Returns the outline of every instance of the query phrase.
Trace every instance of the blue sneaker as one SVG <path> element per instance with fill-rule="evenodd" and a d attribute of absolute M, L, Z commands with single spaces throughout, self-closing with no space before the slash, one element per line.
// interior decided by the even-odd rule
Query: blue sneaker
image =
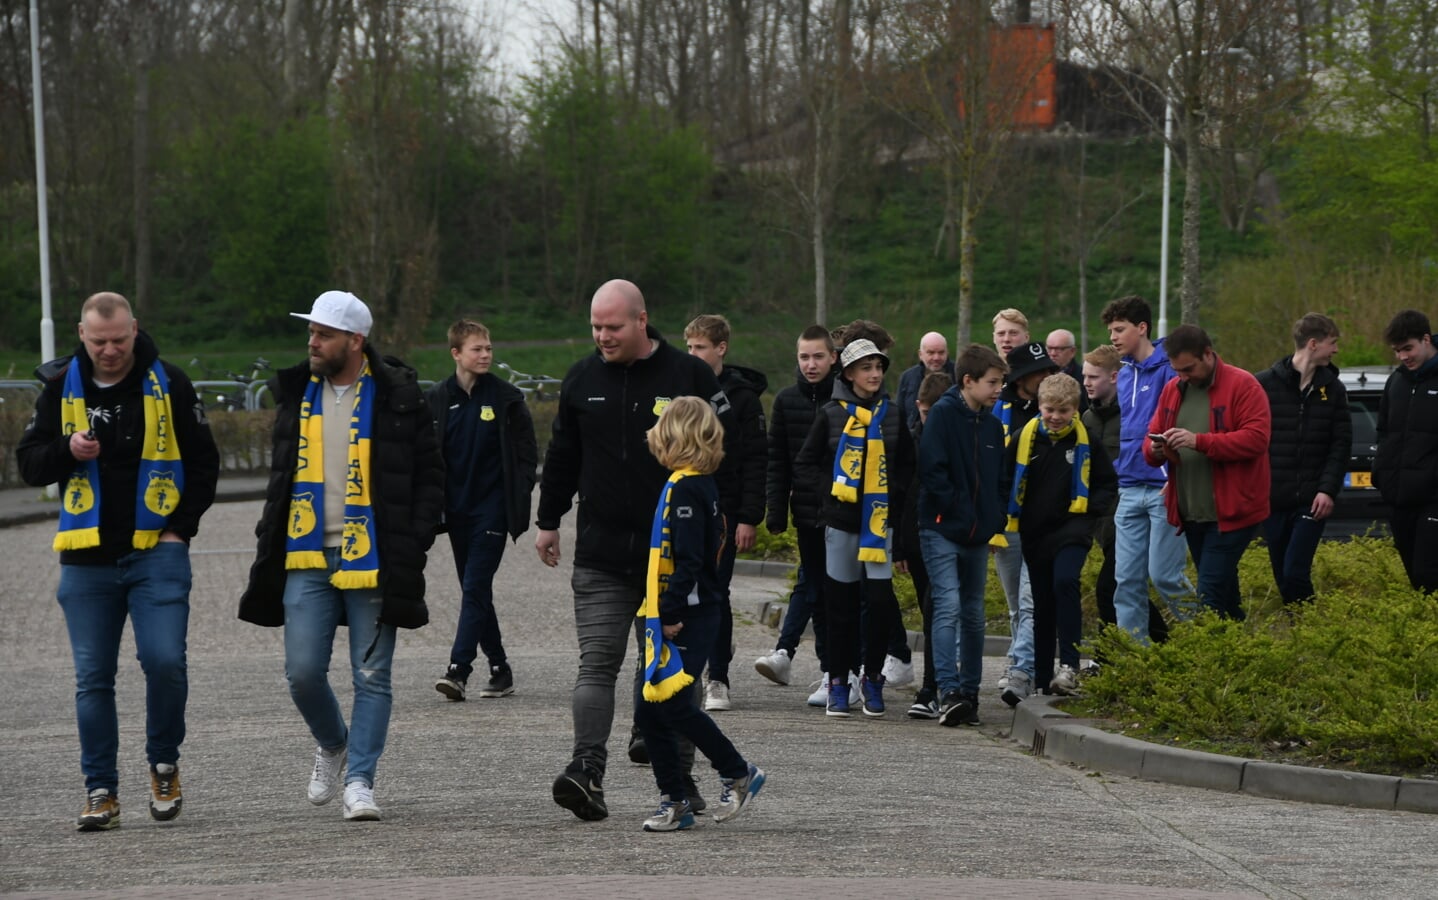
<path fill-rule="evenodd" d="M 884 717 L 886 710 L 882 695 L 884 680 L 882 676 L 875 680 L 865 676 L 861 681 L 861 688 L 863 696 L 863 712 L 866 716 L 875 718 Z"/>
<path fill-rule="evenodd" d="M 725 822 L 737 817 L 759 792 L 766 780 L 766 774 L 756 766 L 749 764 L 747 774 L 743 777 L 721 779 L 722 789 L 717 808 L 713 815 L 715 822 Z"/>
<path fill-rule="evenodd" d="M 850 717 L 850 692 L 847 680 L 832 679 L 829 684 L 828 691 L 828 701 L 826 709 L 826 715 L 832 717 Z"/>
<path fill-rule="evenodd" d="M 663 832 L 683 830 L 693 827 L 695 820 L 690 804 L 687 800 L 677 802 L 670 800 L 669 795 L 661 795 L 659 806 L 655 813 L 644 821 L 643 830 L 649 832 Z"/>

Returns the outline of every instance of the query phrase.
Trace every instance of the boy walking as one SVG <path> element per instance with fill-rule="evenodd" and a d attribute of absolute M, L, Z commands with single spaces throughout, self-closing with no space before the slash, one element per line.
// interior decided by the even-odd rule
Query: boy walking
<path fill-rule="evenodd" d="M 957 384 L 944 393 L 930 411 L 920 444 L 918 516 L 922 551 L 931 586 L 933 611 L 933 661 L 940 702 L 941 725 L 978 724 L 978 690 L 981 682 L 984 638 L 984 588 L 988 559 L 988 542 L 1003 526 L 1004 517 L 1000 489 L 1004 443 L 1001 423 L 989 412 L 1002 390 L 1006 364 L 993 350 L 973 344 L 956 359 Z"/>

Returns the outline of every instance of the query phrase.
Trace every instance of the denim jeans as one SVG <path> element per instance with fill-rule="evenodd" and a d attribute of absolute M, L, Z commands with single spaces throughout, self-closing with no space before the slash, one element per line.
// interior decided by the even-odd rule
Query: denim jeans
<path fill-rule="evenodd" d="M 1186 558 L 1185 541 L 1168 521 L 1161 487 L 1150 485 L 1120 487 L 1115 516 L 1115 586 L 1114 603 L 1118 625 L 1145 642 L 1150 638 L 1148 582 L 1151 578 L 1161 598 L 1176 619 L 1183 620 L 1191 616 L 1194 590 L 1185 573 Z"/>
<path fill-rule="evenodd" d="M 1217 523 L 1184 522 L 1184 534 L 1197 571 L 1197 589 L 1200 602 L 1223 617 L 1243 620 L 1245 615 L 1242 605 L 1238 569 L 1241 558 L 1257 531 L 1259 526 L 1253 525 L 1226 532 L 1220 531 Z"/>
<path fill-rule="evenodd" d="M 607 745 L 613 727 L 617 677 L 626 659 L 632 658 L 630 651 L 644 622 L 636 616 L 644 599 L 644 575 L 628 576 L 575 566 L 571 581 L 574 597 L 574 609 L 580 656 L 578 673 L 571 697 L 574 738 L 572 760 L 586 765 L 602 778 L 607 768 Z"/>
<path fill-rule="evenodd" d="M 800 559 L 799 576 L 782 627 L 777 648 L 785 650 L 794 658 L 806 626 L 812 617 L 815 652 L 819 660 L 821 671 L 829 672 L 828 661 L 827 619 L 825 615 L 822 593 L 825 564 L 824 528 L 795 526 Z"/>
<path fill-rule="evenodd" d="M 982 679 L 982 663 L 985 634 L 984 590 L 989 552 L 987 545 L 965 546 L 952 542 L 936 531 L 924 529 L 920 531 L 921 549 L 929 578 L 932 608 L 933 666 L 940 698 L 947 692 L 956 690 L 967 695 L 977 695 Z"/>
<path fill-rule="evenodd" d="M 722 613 L 716 624 L 715 635 L 715 645 L 709 655 L 708 679 L 729 685 L 729 666 L 732 660 L 733 630 L 732 608 L 730 602 L 730 589 L 736 557 L 735 533 L 738 520 L 733 520 L 729 525 L 723 550 L 719 560 L 716 572 L 722 588 Z"/>
<path fill-rule="evenodd" d="M 460 677 L 468 680 L 479 651 L 483 652 L 490 667 L 503 666 L 507 661 L 494 604 L 493 579 L 500 564 L 505 547 L 506 534 L 472 527 L 470 523 L 451 520 L 449 538 L 462 591 L 462 601 L 450 663 L 459 668 Z"/>
<path fill-rule="evenodd" d="M 117 792 L 119 730 L 115 688 L 120 644 L 127 616 L 133 620 L 135 644 L 146 685 L 146 756 L 150 765 L 177 763 L 185 732 L 185 711 L 187 699 L 187 632 L 191 570 L 187 544 L 165 541 L 151 549 L 130 553 L 111 565 L 62 565 L 57 597 L 65 617 L 74 660 L 76 684 L 76 713 L 81 749 L 81 766 L 87 792 L 99 788 Z"/>
<path fill-rule="evenodd" d="M 283 597 L 285 664 L 291 697 L 318 745 L 330 751 L 349 746 L 347 783 L 362 782 L 373 787 L 377 765 L 385 746 L 392 705 L 391 670 L 396 641 L 396 628 L 378 624 L 382 599 L 379 589 L 337 589 L 328 580 L 340 562 L 339 548 L 326 548 L 327 568 L 289 570 Z M 347 624 L 354 702 L 348 726 L 328 678 L 335 635 L 342 620 Z"/>
<path fill-rule="evenodd" d="M 1025 560 L 1031 574 L 1034 597 L 1034 640 L 1036 649 L 1034 679 L 1034 689 L 1046 690 L 1054 676 L 1053 651 L 1056 635 L 1060 662 L 1077 670 L 1080 662 L 1079 644 L 1082 639 L 1082 617 L 1080 576 L 1089 550 L 1087 546 L 1070 544 L 1053 551 L 1036 551 L 1025 546 Z"/>
<path fill-rule="evenodd" d="M 1312 562 L 1326 525 L 1326 520 L 1314 518 L 1302 509 L 1273 512 L 1262 527 L 1276 584 L 1285 605 L 1310 601 L 1315 593 L 1312 581 Z"/>
<path fill-rule="evenodd" d="M 1032 622 L 1033 610 L 1033 597 L 1028 570 L 1023 561 L 1021 536 L 1015 532 L 1006 532 L 1004 536 L 1009 546 L 999 548 L 993 553 L 996 571 L 1008 604 L 1011 639 L 1009 653 L 1009 666 L 1032 678 L 1034 671 L 1034 643 Z"/>
<path fill-rule="evenodd" d="M 648 702 L 642 695 L 642 679 L 637 683 L 634 698 L 635 721 L 644 740 L 659 791 L 674 800 L 688 797 L 686 785 L 692 760 L 685 762 L 678 739 L 682 737 L 707 757 L 722 778 L 738 778 L 747 773 L 747 762 L 708 714 L 699 707 L 697 700 L 701 676 L 709 659 L 709 648 L 715 646 L 719 621 L 723 614 L 717 606 L 698 606 L 684 616 L 684 626 L 673 641 L 681 656 L 684 668 L 695 680 L 666 701 Z"/>

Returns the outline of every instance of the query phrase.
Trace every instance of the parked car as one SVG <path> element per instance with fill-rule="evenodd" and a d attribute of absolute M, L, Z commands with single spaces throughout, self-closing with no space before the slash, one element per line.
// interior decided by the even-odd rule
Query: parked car
<path fill-rule="evenodd" d="M 1372 485 L 1371 474 L 1372 463 L 1376 452 L 1378 411 L 1384 387 L 1393 367 L 1372 366 L 1341 369 L 1340 379 L 1347 390 L 1352 424 L 1352 450 L 1344 483 L 1325 533 L 1328 539 L 1346 539 L 1356 535 L 1372 534 L 1386 536 L 1390 509 Z"/>

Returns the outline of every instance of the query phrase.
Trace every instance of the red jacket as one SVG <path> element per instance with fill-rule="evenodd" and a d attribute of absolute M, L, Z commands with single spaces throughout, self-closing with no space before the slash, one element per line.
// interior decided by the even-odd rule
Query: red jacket
<path fill-rule="evenodd" d="M 1215 353 L 1213 380 L 1209 389 L 1210 411 L 1209 433 L 1195 435 L 1196 449 L 1210 459 L 1219 529 L 1223 533 L 1263 522 L 1270 514 L 1270 474 L 1268 450 L 1271 433 L 1270 410 L 1266 394 L 1254 376 L 1242 369 L 1224 364 Z M 1162 433 L 1175 426 L 1179 407 L 1187 387 L 1177 376 L 1165 384 L 1148 429 L 1150 433 Z M 1142 447 L 1146 461 L 1156 467 L 1169 463 L 1169 480 L 1164 493 L 1169 523 L 1182 528 L 1174 479 L 1180 476 L 1180 465 L 1154 453 L 1152 442 L 1145 437 Z"/>

